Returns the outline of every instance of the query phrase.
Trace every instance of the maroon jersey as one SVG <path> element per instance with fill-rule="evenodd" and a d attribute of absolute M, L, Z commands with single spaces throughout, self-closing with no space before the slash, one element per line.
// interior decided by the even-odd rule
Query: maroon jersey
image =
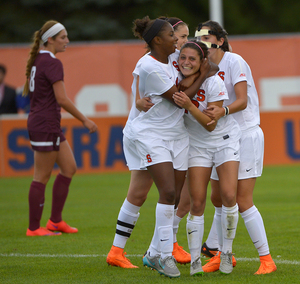
<path fill-rule="evenodd" d="M 57 103 L 52 85 L 58 81 L 63 80 L 64 76 L 63 71 L 63 67 L 61 61 L 48 51 L 42 50 L 37 56 L 31 70 L 29 86 L 30 104 L 30 111 L 27 122 L 28 130 L 38 132 L 60 132 L 61 108 Z"/>

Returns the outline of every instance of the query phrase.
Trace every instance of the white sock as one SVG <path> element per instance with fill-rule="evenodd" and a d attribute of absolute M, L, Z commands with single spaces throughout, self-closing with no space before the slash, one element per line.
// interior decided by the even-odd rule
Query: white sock
<path fill-rule="evenodd" d="M 186 228 L 187 234 L 188 244 L 191 256 L 191 263 L 192 263 L 199 257 L 200 257 L 202 241 L 203 237 L 204 229 L 204 215 L 200 216 L 196 216 L 192 215 L 189 213 L 187 220 Z"/>
<path fill-rule="evenodd" d="M 242 213 L 241 214 L 241 215 L 244 220 L 245 225 L 252 241 L 254 245 L 258 251 L 260 257 L 261 256 L 267 255 L 270 253 L 266 234 L 264 225 L 263 220 L 260 213 L 254 204 L 252 207 Z"/>
<path fill-rule="evenodd" d="M 221 219 L 222 223 L 223 243 L 223 245 L 222 252 L 226 253 L 227 252 L 232 252 L 232 246 L 233 240 L 235 237 L 239 214 L 238 213 L 238 205 L 236 204 L 235 206 L 231 207 L 226 207 L 222 204 L 222 214 Z"/>
<path fill-rule="evenodd" d="M 173 243 L 177 242 L 177 235 L 179 227 L 179 224 L 182 219 L 183 218 L 181 218 L 176 215 L 177 209 L 174 210 L 174 215 L 173 230 Z"/>
<path fill-rule="evenodd" d="M 215 207 L 215 211 L 213 220 L 209 234 L 206 241 L 206 245 L 210 248 L 217 248 L 218 250 L 219 246 L 218 235 L 217 226 L 216 224 L 217 220 L 216 220 L 218 217 L 221 218 L 221 207 Z"/>
<path fill-rule="evenodd" d="M 223 237 L 222 224 L 221 220 L 222 212 L 222 207 L 215 207 L 215 211 L 214 220 L 216 228 L 218 241 L 218 250 L 221 251 L 222 251 L 223 247 Z"/>
<path fill-rule="evenodd" d="M 129 237 L 130 237 L 139 216 L 139 213 L 140 207 L 136 206 L 132 204 L 126 199 L 123 203 L 119 212 L 117 223 L 115 236 L 114 238 L 113 245 L 117 247 L 124 248 Z"/>
<path fill-rule="evenodd" d="M 161 254 L 161 258 L 165 258 L 167 256 L 172 256 L 173 246 L 173 232 L 174 210 L 174 205 L 169 205 L 157 203 L 156 210 L 156 218 L 155 231 L 149 248 L 150 256 L 154 256 L 160 252 Z"/>

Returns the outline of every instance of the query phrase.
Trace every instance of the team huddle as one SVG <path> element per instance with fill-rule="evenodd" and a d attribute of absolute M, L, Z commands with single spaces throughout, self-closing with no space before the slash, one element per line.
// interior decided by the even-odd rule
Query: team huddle
<path fill-rule="evenodd" d="M 153 181 L 158 189 L 159 198 L 156 208 L 155 230 L 150 244 L 143 257 L 143 264 L 169 277 L 180 277 L 180 272 L 175 263 L 190 263 L 190 275 L 200 275 L 218 270 L 225 274 L 231 273 L 236 262 L 232 252 L 232 246 L 240 213 L 250 236 L 260 256 L 261 265 L 255 274 L 271 273 L 277 269 L 270 253 L 262 217 L 253 203 L 253 194 L 256 178 L 262 175 L 264 141 L 263 132 L 259 126 L 260 120 L 258 98 L 250 68 L 242 57 L 232 52 L 227 37 L 227 33 L 217 22 L 208 21 L 199 25 L 193 40 L 188 40 L 189 31 L 187 24 L 177 18 L 158 18 L 153 21 L 147 17 L 135 20 L 133 30 L 135 35 L 147 43 L 148 51 L 138 62 L 133 72 L 132 92 L 134 97 L 133 104 L 123 133 L 124 151 L 131 178 L 127 196 L 119 212 L 116 231 L 112 247 L 106 259 L 108 264 L 125 268 L 136 268 L 124 254 L 124 248 L 127 240 L 130 236 L 139 216 L 139 210 L 146 199 Z M 207 186 L 210 181 L 212 190 L 211 200 L 215 208 L 214 218 L 208 238 L 203 244 L 204 220 Z M 186 232 L 190 254 L 184 250 L 177 242 L 176 236 L 180 221 L 187 214 Z M 201 263 L 201 253 L 211 258 L 203 267 Z"/>
<path fill-rule="evenodd" d="M 237 262 L 233 254 L 232 249 L 240 213 L 252 241 L 258 252 L 261 264 L 255 274 L 266 274 L 276 271 L 276 266 L 270 254 L 266 233 L 261 215 L 253 203 L 253 193 L 257 176 L 261 176 L 263 167 L 264 138 L 260 123 L 258 96 L 249 66 L 241 56 L 232 52 L 227 37 L 227 33 L 217 22 L 209 21 L 199 24 L 193 40 L 188 40 L 189 32 L 188 25 L 179 19 L 162 17 L 152 20 L 148 16 L 134 20 L 133 34 L 147 43 L 148 51 L 137 63 L 133 73 L 132 92 L 134 99 L 123 133 L 123 145 L 126 162 L 132 174 L 126 198 L 119 212 L 114 240 L 106 261 L 110 265 L 126 268 L 136 268 L 125 255 L 124 248 L 139 218 L 139 212 L 154 181 L 160 196 L 156 206 L 155 228 L 152 239 L 143 257 L 143 265 L 171 278 L 181 276 L 176 263 L 190 263 L 190 276 L 217 271 L 229 275 Z M 63 220 L 62 213 L 72 178 L 76 171 L 76 163 L 71 149 L 61 129 L 61 107 L 78 119 L 91 133 L 97 131 L 96 124 L 84 116 L 66 96 L 63 78 L 63 66 L 54 54 L 64 51 L 69 41 L 65 27 L 56 21 L 48 21 L 34 36 L 34 42 L 27 65 L 24 94 L 30 96 L 30 113 L 28 119 L 28 131 L 34 155 L 34 174 L 29 193 L 29 225 L 26 236 L 51 236 L 63 233 L 77 233 L 77 229 L 70 226 Z M 40 226 L 44 203 L 45 189 L 55 163 L 61 168 L 53 186 L 52 212 L 45 229 Z M 204 215 L 208 183 L 211 183 L 211 200 L 215 208 L 214 218 L 207 240 L 203 243 L 204 227 Z M 176 238 L 180 221 L 187 215 L 186 229 L 189 253 L 179 246 Z M 211 258 L 202 267 L 201 254 Z M 39 49 L 41 41 L 44 49 Z"/>

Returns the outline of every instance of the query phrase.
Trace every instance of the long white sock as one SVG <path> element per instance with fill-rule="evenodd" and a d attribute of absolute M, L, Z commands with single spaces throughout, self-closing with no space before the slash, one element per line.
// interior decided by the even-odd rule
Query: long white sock
<path fill-rule="evenodd" d="M 149 250 L 151 256 L 161 253 L 161 258 L 165 258 L 167 256 L 171 256 L 173 249 L 173 232 L 174 210 L 174 205 L 169 205 L 157 203 L 156 210 L 156 217 L 155 232 L 151 242 Z"/>
<path fill-rule="evenodd" d="M 132 232 L 134 228 L 140 213 L 139 214 L 140 207 L 132 204 L 126 199 L 123 203 L 119 212 L 117 223 L 115 236 L 114 238 L 113 245 L 117 247 L 124 248 L 128 239 L 131 235 Z"/>
<path fill-rule="evenodd" d="M 221 207 L 215 207 L 215 211 L 213 220 L 209 234 L 206 241 L 206 245 L 210 248 L 219 248 L 218 233 L 217 226 L 216 224 L 217 220 L 216 220 L 218 217 L 221 218 L 221 213 L 222 211 Z"/>
<path fill-rule="evenodd" d="M 186 227 L 188 243 L 189 248 L 191 256 L 191 263 L 192 263 L 199 257 L 200 257 L 202 241 L 203 237 L 204 229 L 204 215 L 200 216 L 196 216 L 189 214 L 187 219 L 187 223 Z"/>
<path fill-rule="evenodd" d="M 236 232 L 238 221 L 239 214 L 238 213 L 238 205 L 236 204 L 235 206 L 231 207 L 226 207 L 222 204 L 222 214 L 221 219 L 222 223 L 223 241 L 223 245 L 222 252 L 232 252 L 232 244 L 236 234 Z"/>
<path fill-rule="evenodd" d="M 215 207 L 214 221 L 215 223 L 217 233 L 218 243 L 218 250 L 221 251 L 222 251 L 223 247 L 223 237 L 222 224 L 221 220 L 222 212 L 222 207 Z"/>
<path fill-rule="evenodd" d="M 177 235 L 179 227 L 179 224 L 182 219 L 181 217 L 180 219 L 180 217 L 176 215 L 177 209 L 174 210 L 174 215 L 173 230 L 173 243 L 177 242 Z"/>
<path fill-rule="evenodd" d="M 267 238 L 262 216 L 254 204 L 252 207 L 242 213 L 241 214 L 241 215 L 244 220 L 245 225 L 252 241 L 254 245 L 258 251 L 260 257 L 261 256 L 267 255 L 270 253 Z"/>

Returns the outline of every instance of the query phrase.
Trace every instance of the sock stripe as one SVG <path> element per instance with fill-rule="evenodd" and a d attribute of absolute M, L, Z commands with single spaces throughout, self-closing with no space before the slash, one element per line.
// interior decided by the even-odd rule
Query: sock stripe
<path fill-rule="evenodd" d="M 118 225 L 132 229 L 134 229 L 135 225 L 134 225 L 120 221 L 121 220 L 117 220 L 117 225 Z"/>
<path fill-rule="evenodd" d="M 126 232 L 118 230 L 117 228 L 116 230 L 116 234 L 127 237 L 129 238 L 131 235 L 131 233 Z"/>

